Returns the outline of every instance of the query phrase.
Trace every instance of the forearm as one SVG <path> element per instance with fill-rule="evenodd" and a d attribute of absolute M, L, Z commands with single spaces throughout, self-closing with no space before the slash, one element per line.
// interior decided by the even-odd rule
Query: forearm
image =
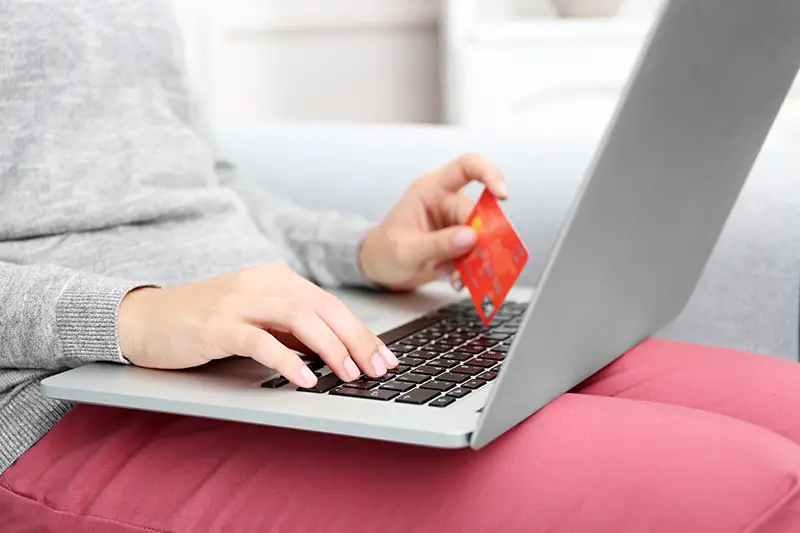
<path fill-rule="evenodd" d="M 131 281 L 103 277 L 51 265 L 19 265 L 0 262 L 0 367 L 20 369 L 30 368 L 61 369 L 98 361 L 126 363 L 119 349 L 117 330 L 117 316 L 120 302 L 128 291 L 144 284 Z"/>

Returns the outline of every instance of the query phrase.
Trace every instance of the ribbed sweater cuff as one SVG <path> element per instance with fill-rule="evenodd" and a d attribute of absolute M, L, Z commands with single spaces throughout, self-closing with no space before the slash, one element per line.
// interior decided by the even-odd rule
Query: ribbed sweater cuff
<path fill-rule="evenodd" d="M 118 339 L 118 312 L 121 301 L 128 292 L 137 288 L 155 286 L 147 283 L 136 283 L 131 281 L 80 274 L 70 280 L 58 301 L 56 311 L 57 329 L 64 356 L 72 366 L 94 362 L 130 363 L 122 356 Z"/>

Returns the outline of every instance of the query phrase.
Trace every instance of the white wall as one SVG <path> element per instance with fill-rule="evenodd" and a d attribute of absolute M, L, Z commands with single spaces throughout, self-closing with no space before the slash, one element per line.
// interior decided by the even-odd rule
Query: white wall
<path fill-rule="evenodd" d="M 438 0 L 211 0 L 217 30 L 222 39 L 217 40 L 212 107 L 215 120 L 279 121 L 288 120 L 342 120 L 392 122 L 437 122 L 441 116 L 439 92 Z"/>
<path fill-rule="evenodd" d="M 549 0 L 478 0 L 481 14 L 487 19 L 508 17 L 511 14 L 517 14 L 525 16 L 548 16 L 554 13 L 548 1 Z M 650 13 L 660 4 L 661 0 L 625 0 L 621 12 L 622 15 L 635 15 L 641 13 Z"/>
<path fill-rule="evenodd" d="M 214 70 L 208 93 L 213 119 L 219 121 L 336 120 L 390 122 L 438 122 L 442 120 L 439 26 L 440 0 L 172 0 L 188 4 L 208 3 L 217 39 L 214 45 Z M 539 15 L 550 13 L 547 0 L 480 0 L 482 16 L 488 19 L 516 13 Z M 649 11 L 662 0 L 627 0 L 623 12 Z"/>

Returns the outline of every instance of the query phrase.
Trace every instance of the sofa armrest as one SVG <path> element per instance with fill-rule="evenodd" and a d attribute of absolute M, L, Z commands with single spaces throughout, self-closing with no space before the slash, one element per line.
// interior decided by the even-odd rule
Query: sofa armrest
<path fill-rule="evenodd" d="M 521 234 L 531 254 L 531 264 L 524 274 L 523 283 L 533 284 L 540 276 L 565 214 L 576 191 L 591 153 L 592 142 L 574 143 L 574 139 L 566 136 L 562 139 L 545 138 L 535 132 L 504 132 L 479 131 L 443 126 L 318 124 L 254 125 L 221 127 L 218 134 L 226 153 L 239 167 L 246 178 L 258 181 L 277 193 L 314 208 L 340 210 L 378 219 L 392 206 L 415 178 L 466 152 L 477 152 L 494 162 L 505 174 L 511 195 L 504 208 Z M 481 188 L 473 183 L 466 192 L 476 198 Z M 576 156 L 576 147 L 583 152 Z"/>
<path fill-rule="evenodd" d="M 531 285 L 538 281 L 564 218 L 598 143 L 601 131 L 473 130 L 445 126 L 310 124 L 249 125 L 219 127 L 218 136 L 229 157 L 241 167 L 244 177 L 260 181 L 275 192 L 312 207 L 347 211 L 377 219 L 389 208 L 415 177 L 465 152 L 478 152 L 495 162 L 508 178 L 511 197 L 504 207 L 531 252 L 531 261 L 520 282 Z M 766 144 L 686 310 L 660 334 L 673 339 L 732 347 L 795 359 L 798 355 L 798 297 L 800 282 L 800 181 L 794 178 L 795 169 L 800 170 L 800 150 L 784 139 L 773 136 Z M 467 191 L 477 195 L 477 185 Z"/>

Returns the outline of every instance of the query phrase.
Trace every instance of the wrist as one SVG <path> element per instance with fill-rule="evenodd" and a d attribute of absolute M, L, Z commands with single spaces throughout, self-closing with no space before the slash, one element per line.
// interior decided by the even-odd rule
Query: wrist
<path fill-rule="evenodd" d="M 376 229 L 374 228 L 367 232 L 358 249 L 357 260 L 357 267 L 362 275 L 368 282 L 377 286 L 382 287 L 383 285 L 380 279 L 379 272 L 380 269 L 376 267 L 373 257 L 373 252 Z"/>
<path fill-rule="evenodd" d="M 119 305 L 117 326 L 118 332 L 118 344 L 123 357 L 135 365 L 145 357 L 145 344 L 146 334 L 145 319 L 154 312 L 151 303 L 153 296 L 159 293 L 161 289 L 150 287 L 143 287 L 132 290 L 125 295 Z"/>

